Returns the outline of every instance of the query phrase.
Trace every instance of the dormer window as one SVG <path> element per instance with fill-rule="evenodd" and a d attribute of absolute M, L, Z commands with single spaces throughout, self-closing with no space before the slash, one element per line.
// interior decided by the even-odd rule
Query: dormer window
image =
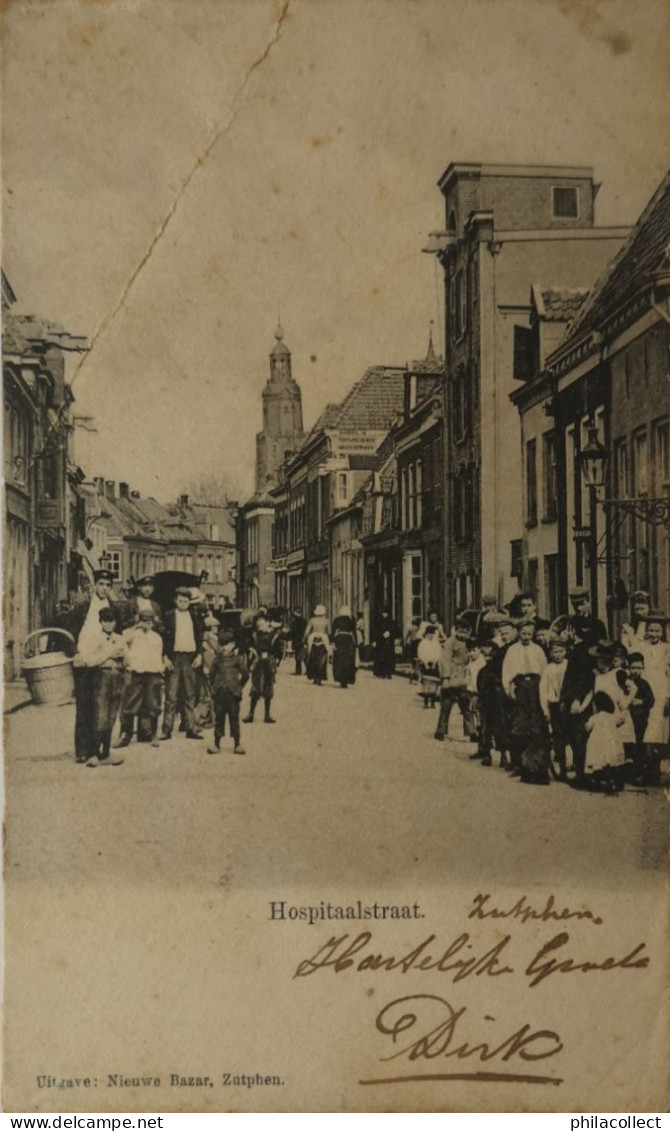
<path fill-rule="evenodd" d="M 577 187 L 564 187 L 554 186 L 552 189 L 552 210 L 553 218 L 558 219 L 577 219 L 579 212 L 579 204 L 578 191 Z"/>

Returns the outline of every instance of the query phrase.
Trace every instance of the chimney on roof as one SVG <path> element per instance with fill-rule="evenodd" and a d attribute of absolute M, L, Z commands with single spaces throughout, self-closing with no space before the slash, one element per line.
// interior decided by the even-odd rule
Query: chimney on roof
<path fill-rule="evenodd" d="M 132 499 L 140 499 L 141 497 L 140 492 L 137 490 L 133 490 L 130 494 Z"/>
<path fill-rule="evenodd" d="M 129 485 L 125 482 L 119 482 L 119 494 L 120 498 L 125 499 L 129 499 L 130 497 Z"/>
<path fill-rule="evenodd" d="M 103 477 L 94 477 L 94 481 L 97 493 L 101 496 L 104 496 L 105 492 L 105 482 Z"/>
<path fill-rule="evenodd" d="M 183 494 L 179 496 L 179 507 L 183 508 L 187 507 L 189 503 L 189 498 L 188 494 Z"/>
<path fill-rule="evenodd" d="M 114 480 L 105 480 L 105 495 L 110 501 L 114 501 L 116 497 L 116 484 Z"/>

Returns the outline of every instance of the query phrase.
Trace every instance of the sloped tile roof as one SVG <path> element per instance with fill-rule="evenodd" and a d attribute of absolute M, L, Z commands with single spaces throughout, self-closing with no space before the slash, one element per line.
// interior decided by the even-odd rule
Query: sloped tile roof
<path fill-rule="evenodd" d="M 106 520 L 106 525 L 113 527 L 114 533 L 120 536 L 129 536 L 138 533 L 138 523 L 133 521 L 123 513 L 123 511 L 116 505 L 118 500 L 113 502 L 105 497 L 100 497 L 100 517 L 103 521 Z"/>
<path fill-rule="evenodd" d="M 390 427 L 398 413 L 402 411 L 404 399 L 404 373 L 378 366 L 368 369 L 362 379 L 355 383 L 340 405 L 328 404 L 324 409 L 301 445 L 301 450 L 322 432 L 339 428 L 345 430 L 361 429 L 381 431 Z"/>
<path fill-rule="evenodd" d="M 588 296 L 590 288 L 555 288 L 534 284 L 533 289 L 533 296 L 539 316 L 547 321 L 568 322 L 575 318 Z"/>
<path fill-rule="evenodd" d="M 386 369 L 382 367 L 375 367 L 368 370 L 362 379 L 355 384 L 341 403 L 338 418 L 334 427 L 349 429 L 357 427 L 374 430 L 382 430 L 390 427 L 398 413 L 403 410 L 404 394 L 404 373 Z"/>
<path fill-rule="evenodd" d="M 183 509 L 197 529 L 198 523 L 210 521 L 218 526 L 220 540 L 235 542 L 236 538 L 236 529 L 231 516 L 231 509 L 226 506 L 212 504 L 190 503 Z"/>
<path fill-rule="evenodd" d="M 330 403 L 324 409 L 306 436 L 298 451 L 307 446 L 313 438 L 326 429 L 334 427 L 337 421 L 340 406 Z"/>
<path fill-rule="evenodd" d="M 670 172 L 668 172 L 634 227 L 626 242 L 596 282 L 587 301 L 567 331 L 565 340 L 571 340 L 593 329 L 611 316 L 630 297 L 651 284 L 654 273 L 663 267 L 670 267 Z"/>

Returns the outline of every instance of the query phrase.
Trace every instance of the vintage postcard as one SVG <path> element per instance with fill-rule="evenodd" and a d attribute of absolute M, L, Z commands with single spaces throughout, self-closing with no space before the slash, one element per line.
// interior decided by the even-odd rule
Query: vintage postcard
<path fill-rule="evenodd" d="M 668 1107 L 668 731 L 670 716 L 670 104 L 667 0 L 167 0 L 7 0 L 2 9 L 2 283 L 4 430 L 4 966 L 2 1102 L 8 1112 L 657 1112 Z"/>

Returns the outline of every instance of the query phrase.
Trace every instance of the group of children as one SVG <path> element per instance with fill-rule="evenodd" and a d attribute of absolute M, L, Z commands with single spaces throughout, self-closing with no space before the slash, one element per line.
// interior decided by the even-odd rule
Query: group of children
<path fill-rule="evenodd" d="M 93 716 L 92 721 L 94 754 L 85 761 L 88 766 L 119 765 L 125 760 L 110 748 L 113 728 L 119 716 L 121 721 L 121 735 L 116 749 L 129 745 L 137 719 L 137 739 L 158 747 L 158 722 L 163 706 L 164 680 L 172 665 L 155 613 L 151 608 L 139 609 L 135 623 L 122 630 L 116 608 L 105 606 L 98 612 L 99 630 L 82 641 L 73 661 L 75 668 L 86 668 L 92 681 Z M 240 707 L 243 690 L 250 677 L 247 657 L 238 650 L 234 631 L 206 625 L 201 651 L 203 663 L 201 684 L 210 702 L 214 736 L 207 753 L 218 754 L 227 721 L 236 754 L 245 754 L 241 744 Z M 260 662 L 252 650 L 250 658 L 252 668 Z"/>
<path fill-rule="evenodd" d="M 566 618 L 558 633 L 537 617 L 532 598 L 519 618 L 493 607 L 457 617 L 453 630 L 447 635 L 434 612 L 413 631 L 413 680 L 418 680 L 425 710 L 441 706 L 434 737 L 442 742 L 447 734 L 451 712 L 456 705 L 462 717 L 464 737 L 478 747 L 470 757 L 489 767 L 497 750 L 501 766 L 524 783 L 548 785 L 552 777 L 576 787 L 618 794 L 626 784 L 654 785 L 660 782 L 660 762 L 668 756 L 668 717 L 670 713 L 670 645 L 664 641 L 665 617 L 654 612 L 639 620 L 634 638 L 626 639 L 627 645 L 605 639 L 605 630 L 584 605 L 581 614 Z"/>

